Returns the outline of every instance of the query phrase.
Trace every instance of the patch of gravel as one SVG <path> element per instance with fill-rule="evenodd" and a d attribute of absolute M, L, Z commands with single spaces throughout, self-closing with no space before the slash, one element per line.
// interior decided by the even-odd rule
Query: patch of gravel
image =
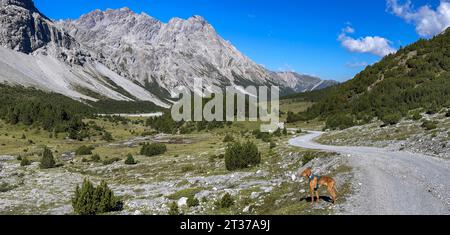
<path fill-rule="evenodd" d="M 340 146 L 368 146 L 384 148 L 391 150 L 395 150 L 408 151 L 414 153 L 420 153 L 446 159 L 450 159 L 450 119 L 442 117 L 442 115 L 426 115 L 425 119 L 439 123 L 441 127 L 428 131 L 421 127 L 422 122 L 418 122 L 409 120 L 404 120 L 398 124 L 393 126 L 381 127 L 382 123 L 378 122 L 360 126 L 353 127 L 345 130 L 332 132 L 325 134 L 325 138 L 318 140 L 322 143 Z M 402 138 L 394 138 L 399 135 Z"/>

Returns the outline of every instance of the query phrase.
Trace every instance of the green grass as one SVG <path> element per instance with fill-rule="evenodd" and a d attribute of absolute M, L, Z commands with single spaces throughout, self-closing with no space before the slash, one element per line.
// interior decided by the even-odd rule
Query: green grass
<path fill-rule="evenodd" d="M 195 197 L 195 195 L 203 190 L 203 188 L 200 188 L 196 187 L 194 188 L 190 188 L 182 190 L 179 191 L 175 193 L 168 196 L 167 197 L 168 199 L 173 200 L 179 200 L 179 199 L 184 197 L 188 198 L 191 197 Z"/>

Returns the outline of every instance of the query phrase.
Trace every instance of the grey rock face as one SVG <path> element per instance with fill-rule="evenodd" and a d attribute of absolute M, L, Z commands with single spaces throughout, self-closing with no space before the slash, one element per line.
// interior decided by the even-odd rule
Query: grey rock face
<path fill-rule="evenodd" d="M 140 86 L 110 70 L 103 62 L 102 58 L 94 52 L 79 43 L 71 36 L 49 19 L 40 13 L 35 7 L 32 1 L 2 0 L 0 7 L 0 51 L 0 82 L 7 82 L 8 84 L 21 85 L 59 93 L 75 99 L 91 100 L 96 101 L 98 96 L 116 100 L 141 100 L 150 101 L 162 107 L 169 107 L 158 99 L 152 94 Z M 91 94 L 98 94 L 92 98 Z"/>
<path fill-rule="evenodd" d="M 192 88 L 194 78 L 201 78 L 209 85 L 225 86 L 230 85 L 278 85 L 283 90 L 289 90 L 295 92 L 327 87 L 330 83 L 323 83 L 320 79 L 289 73 L 289 78 L 280 73 L 272 73 L 242 54 L 230 43 L 219 36 L 211 25 L 202 16 L 194 16 L 186 20 L 175 18 L 171 19 L 168 23 L 164 23 L 143 13 L 137 14 L 126 8 L 117 10 L 95 11 L 85 15 L 76 20 L 59 22 L 71 35 L 88 47 L 105 57 L 107 66 L 122 76 L 135 80 L 144 85 L 160 86 L 171 94 L 175 86 L 184 85 Z"/>
<path fill-rule="evenodd" d="M 194 16 L 187 19 L 173 18 L 168 23 L 164 23 L 144 13 L 137 14 L 126 8 L 102 11 L 97 10 L 83 16 L 76 20 L 53 22 L 38 11 L 31 0 L 0 0 L 0 45 L 4 47 L 0 49 L 0 82 L 34 87 L 63 94 L 76 99 L 98 100 L 94 97 L 104 97 L 116 100 L 141 100 L 150 101 L 162 107 L 170 107 L 168 99 L 174 95 L 176 86 L 184 86 L 193 90 L 195 78 L 203 79 L 204 86 L 214 85 L 220 89 L 226 86 L 279 85 L 282 91 L 296 92 L 326 87 L 329 83 L 299 75 L 286 75 L 270 72 L 241 53 L 229 42 L 220 37 L 212 26 L 202 17 Z M 99 94 L 92 97 L 92 93 Z"/>
<path fill-rule="evenodd" d="M 0 25 L 2 26 L 0 29 L 0 44 L 7 48 L 29 54 L 46 45 L 51 42 L 63 48 L 70 49 L 75 42 L 69 35 L 53 26 L 52 22 L 38 11 L 31 0 L 2 0 L 0 6 Z"/>
<path fill-rule="evenodd" d="M 314 76 L 306 75 L 299 74 L 295 72 L 279 72 L 274 74 L 274 76 L 278 76 L 285 85 L 291 89 L 296 92 L 304 92 L 318 90 L 326 88 L 338 84 L 338 82 L 331 80 L 323 80 Z"/>
<path fill-rule="evenodd" d="M 119 74 L 130 79 L 138 81 L 142 85 L 146 84 L 152 87 L 159 86 L 171 94 L 175 87 L 182 85 L 192 88 L 194 78 L 202 78 L 206 84 L 220 86 L 237 84 L 246 82 L 263 84 L 272 79 L 265 69 L 251 61 L 230 44 L 217 35 L 213 27 L 200 16 L 195 16 L 186 20 L 175 18 L 165 24 L 143 13 L 138 15 L 127 8 L 117 10 L 95 11 L 83 16 L 79 20 L 59 22 L 73 37 L 104 57 L 106 65 Z"/>

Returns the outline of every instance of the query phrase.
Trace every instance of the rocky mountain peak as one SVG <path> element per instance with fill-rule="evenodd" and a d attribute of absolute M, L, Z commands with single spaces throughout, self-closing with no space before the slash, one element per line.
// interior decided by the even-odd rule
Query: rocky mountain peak
<path fill-rule="evenodd" d="M 137 14 L 128 8 L 96 10 L 82 16 L 78 19 L 53 22 L 38 11 L 31 0 L 0 0 L 0 44 L 5 48 L 0 48 L 0 63 L 11 69 L 10 74 L 0 75 L 0 80 L 20 84 L 29 85 L 59 92 L 77 98 L 98 99 L 95 97 L 106 97 L 118 100 L 145 100 L 154 102 L 157 106 L 168 107 L 169 99 L 174 95 L 175 88 L 181 85 L 193 89 L 195 77 L 203 79 L 205 86 L 214 85 L 218 87 L 258 85 L 279 85 L 283 91 L 293 92 L 321 88 L 327 84 L 318 79 L 309 80 L 304 77 L 295 75 L 285 76 L 272 72 L 257 64 L 243 54 L 229 42 L 223 39 L 202 16 L 193 16 L 187 19 L 174 18 L 164 23 L 144 13 Z M 19 65 L 8 62 L 10 57 L 16 57 Z M 24 76 L 21 71 L 27 68 L 28 75 Z"/>
<path fill-rule="evenodd" d="M 0 0 L 0 7 L 13 6 L 17 6 L 28 10 L 37 12 L 38 11 L 35 6 L 33 1 L 31 0 Z"/>
<path fill-rule="evenodd" d="M 144 13 L 138 14 L 125 7 L 116 10 L 110 9 L 105 11 L 97 10 L 86 14 L 75 20 L 65 21 L 60 23 L 70 34 L 79 36 L 82 33 L 85 37 L 82 39 L 88 41 L 94 40 L 104 40 L 115 44 L 120 42 L 126 38 L 135 41 L 143 41 L 150 40 L 156 31 L 160 28 L 162 23 Z"/>
<path fill-rule="evenodd" d="M 206 19 L 200 16 L 193 16 L 187 19 L 178 18 L 178 17 L 173 18 L 167 23 L 166 28 L 173 31 L 178 32 L 186 33 L 201 32 L 205 32 L 210 31 L 214 33 L 215 34 L 214 28 L 206 21 Z"/>
<path fill-rule="evenodd" d="M 189 18 L 188 19 L 189 22 L 193 22 L 198 23 L 208 24 L 208 23 L 204 17 L 197 15 L 193 15 L 195 16 L 192 16 Z"/>
<path fill-rule="evenodd" d="M 75 41 L 68 35 L 54 26 L 53 22 L 37 10 L 32 0 L 1 0 L 0 9 L 0 45 L 4 47 L 28 54 L 32 53 L 37 50 L 48 45 L 51 42 L 63 48 L 71 48 Z"/>

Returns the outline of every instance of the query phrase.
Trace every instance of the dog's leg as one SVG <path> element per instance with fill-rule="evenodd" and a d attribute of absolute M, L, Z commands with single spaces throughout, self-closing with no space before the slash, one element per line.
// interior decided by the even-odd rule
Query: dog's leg
<path fill-rule="evenodd" d="M 314 191 L 314 187 L 312 183 L 310 185 L 311 202 L 311 204 L 314 205 L 315 200 Z"/>
<path fill-rule="evenodd" d="M 314 192 L 316 192 L 316 196 L 317 200 L 316 202 L 319 202 L 320 201 L 320 197 L 319 194 L 318 189 Z"/>
<path fill-rule="evenodd" d="M 333 202 L 333 204 L 335 204 L 337 197 L 336 193 L 334 189 L 335 187 L 335 183 L 332 183 L 332 184 L 328 186 L 328 191 L 332 198 Z"/>

